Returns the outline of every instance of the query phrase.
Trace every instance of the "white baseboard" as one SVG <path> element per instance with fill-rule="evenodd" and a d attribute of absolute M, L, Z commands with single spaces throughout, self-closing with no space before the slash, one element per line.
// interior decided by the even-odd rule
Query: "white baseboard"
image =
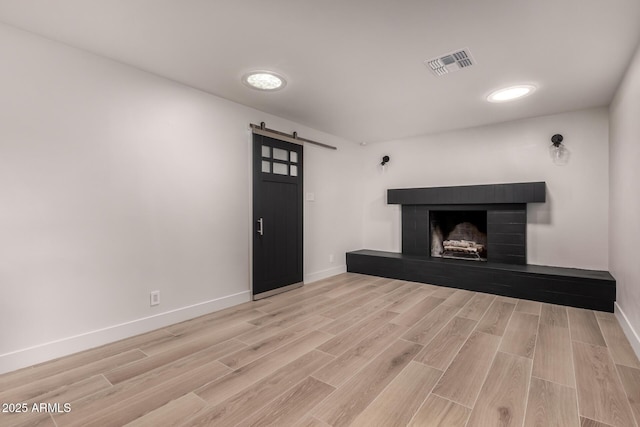
<path fill-rule="evenodd" d="M 110 343 L 154 330 L 243 303 L 251 300 L 250 290 L 238 293 L 147 317 L 119 324 L 23 349 L 0 355 L 0 374 L 29 366 Z"/>
<path fill-rule="evenodd" d="M 627 317 L 623 311 L 617 303 L 615 303 L 615 314 L 625 334 L 638 358 L 640 358 L 640 336 L 630 323 Z"/>
<path fill-rule="evenodd" d="M 342 266 L 333 267 L 329 269 L 324 270 L 304 275 L 304 283 L 307 284 L 311 283 L 346 272 L 346 265 L 340 265 Z"/>

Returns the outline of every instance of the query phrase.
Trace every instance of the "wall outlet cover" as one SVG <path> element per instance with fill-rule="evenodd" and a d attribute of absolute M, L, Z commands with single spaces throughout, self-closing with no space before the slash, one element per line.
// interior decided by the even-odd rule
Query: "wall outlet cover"
<path fill-rule="evenodd" d="M 156 306 L 160 304 L 160 291 L 152 291 L 150 295 L 150 306 Z"/>

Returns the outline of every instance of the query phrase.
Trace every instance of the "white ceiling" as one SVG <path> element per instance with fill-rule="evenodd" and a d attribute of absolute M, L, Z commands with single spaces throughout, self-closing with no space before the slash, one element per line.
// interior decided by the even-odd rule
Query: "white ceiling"
<path fill-rule="evenodd" d="M 117 60 L 222 97 L 357 142 L 373 142 L 609 104 L 640 38 L 640 0 L 221 0 L 0 0 L 0 21 Z M 468 48 L 477 62 L 474 67 L 441 77 L 432 76 L 422 61 L 462 48 Z M 239 78 L 251 69 L 270 69 L 283 75 L 289 80 L 285 90 L 268 93 L 248 89 Z M 491 90 L 516 83 L 533 83 L 540 89 L 533 95 L 510 104 L 490 104 L 484 99 Z"/>

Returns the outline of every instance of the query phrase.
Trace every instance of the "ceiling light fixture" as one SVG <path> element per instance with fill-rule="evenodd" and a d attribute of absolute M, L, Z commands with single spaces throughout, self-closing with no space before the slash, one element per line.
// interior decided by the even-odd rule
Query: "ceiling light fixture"
<path fill-rule="evenodd" d="M 497 90 L 491 93 L 487 98 L 488 101 L 495 103 L 505 102 L 521 98 L 527 96 L 531 94 L 535 91 L 536 87 L 532 85 L 517 85 Z"/>
<path fill-rule="evenodd" d="M 243 83 L 254 89 L 265 91 L 273 91 L 281 89 L 286 86 L 286 81 L 283 76 L 273 72 L 261 70 L 262 71 L 253 71 L 244 75 L 242 78 Z"/>

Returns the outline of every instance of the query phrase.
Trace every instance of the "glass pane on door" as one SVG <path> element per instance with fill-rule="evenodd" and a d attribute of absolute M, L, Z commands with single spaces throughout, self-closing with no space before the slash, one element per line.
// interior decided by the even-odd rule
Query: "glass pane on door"
<path fill-rule="evenodd" d="M 262 172 L 265 173 L 271 173 L 271 162 L 262 160 Z"/>
<path fill-rule="evenodd" d="M 274 159 L 279 160 L 285 161 L 289 161 L 289 152 L 286 150 L 277 148 L 273 148 L 273 155 Z"/>
<path fill-rule="evenodd" d="M 288 175 L 288 166 L 287 164 L 274 162 L 273 165 L 273 172 L 274 174 L 283 175 Z"/>
<path fill-rule="evenodd" d="M 262 155 L 262 157 L 266 158 L 270 158 L 271 156 L 271 147 L 263 145 L 262 146 L 262 151 L 261 149 Z"/>

